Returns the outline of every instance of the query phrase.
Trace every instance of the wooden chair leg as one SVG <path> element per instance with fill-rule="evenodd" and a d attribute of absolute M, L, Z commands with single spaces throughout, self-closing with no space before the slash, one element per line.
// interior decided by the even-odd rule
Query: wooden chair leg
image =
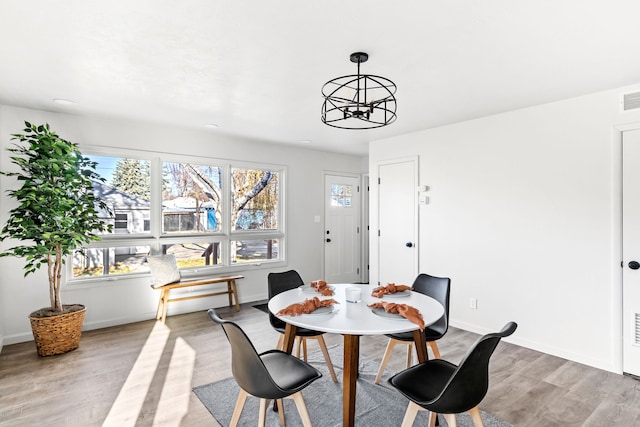
<path fill-rule="evenodd" d="M 441 357 L 438 346 L 436 342 L 437 341 L 429 341 L 427 343 L 431 349 L 434 355 L 435 360 L 436 359 L 440 359 Z"/>
<path fill-rule="evenodd" d="M 409 402 L 402 422 L 401 427 L 412 427 L 413 424 L 418 412 L 424 409 L 413 402 Z"/>
<path fill-rule="evenodd" d="M 266 412 L 268 404 L 270 401 L 270 399 L 262 399 L 261 397 L 260 401 L 259 414 L 258 426 L 261 427 L 265 427 L 266 423 Z"/>
<path fill-rule="evenodd" d="M 473 421 L 475 427 L 484 427 L 482 419 L 480 413 L 479 408 L 476 406 L 468 411 L 470 414 Z"/>
<path fill-rule="evenodd" d="M 232 416 L 229 427 L 236 427 L 247 397 L 248 393 L 241 389 L 240 390 Z"/>
<path fill-rule="evenodd" d="M 402 344 L 407 344 L 407 368 L 411 367 L 412 365 L 412 353 L 414 346 L 412 342 L 407 342 L 409 343 L 404 343 Z"/>
<path fill-rule="evenodd" d="M 308 360 L 307 341 L 307 338 L 302 338 L 301 341 L 302 341 L 303 359 L 306 363 Z"/>
<path fill-rule="evenodd" d="M 444 414 L 445 419 L 448 425 L 448 427 L 457 427 L 456 414 Z"/>
<path fill-rule="evenodd" d="M 296 348 L 295 356 L 298 358 L 300 358 L 300 354 L 302 338 L 296 336 L 295 339 L 294 343 L 294 347 Z"/>
<path fill-rule="evenodd" d="M 333 381 L 334 382 L 338 382 L 337 377 L 334 370 L 333 365 L 328 352 L 325 341 L 322 335 L 317 335 L 319 336 L 315 337 L 317 340 L 321 350 L 324 356 L 325 360 L 327 366 Z"/>
<path fill-rule="evenodd" d="M 284 427 L 286 424 L 284 410 L 283 399 L 276 399 L 275 402 L 277 406 L 279 416 L 280 426 Z"/>
<path fill-rule="evenodd" d="M 397 341 L 392 339 L 389 339 L 387 346 L 380 365 L 379 370 L 375 379 L 375 384 L 379 384 L 387 364 L 390 358 L 393 349 Z"/>
<path fill-rule="evenodd" d="M 301 392 L 298 392 L 290 396 L 294 401 L 299 413 L 304 427 L 312 427 L 312 426 L 309 414 Z"/>
<path fill-rule="evenodd" d="M 284 339 L 284 334 L 278 334 L 280 335 L 276 346 L 276 350 L 281 350 L 283 349 Z"/>
<path fill-rule="evenodd" d="M 429 413 L 428 426 L 431 427 L 435 427 L 437 420 L 437 413 L 431 412 Z"/>

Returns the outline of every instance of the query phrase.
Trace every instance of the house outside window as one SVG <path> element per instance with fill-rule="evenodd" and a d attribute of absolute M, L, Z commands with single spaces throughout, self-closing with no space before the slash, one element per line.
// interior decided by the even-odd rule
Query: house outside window
<path fill-rule="evenodd" d="M 284 240 L 282 183 L 285 171 L 283 166 L 234 164 L 228 161 L 177 156 L 145 157 L 133 152 L 120 156 L 100 152 L 88 154 L 92 150 L 85 150 L 85 155 L 98 163 L 97 170 L 107 182 L 94 182 L 94 192 L 98 198 L 108 203 L 114 215 L 109 218 L 105 212 L 98 212 L 106 221 L 114 225 L 112 233 L 103 235 L 101 240 L 76 253 L 70 263 L 69 280 L 90 280 L 107 276 L 117 277 L 150 272 L 145 257 L 155 254 L 174 254 L 182 273 L 195 275 L 210 271 L 258 268 L 266 263 L 282 263 L 284 259 L 283 244 Z"/>

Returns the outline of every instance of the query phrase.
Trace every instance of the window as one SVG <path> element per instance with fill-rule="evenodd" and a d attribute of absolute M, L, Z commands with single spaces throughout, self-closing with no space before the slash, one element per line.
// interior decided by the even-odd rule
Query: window
<path fill-rule="evenodd" d="M 221 182 L 222 170 L 221 166 L 170 162 L 163 162 L 162 167 L 163 176 L 162 199 L 163 233 L 186 233 L 190 232 L 205 233 L 219 231 L 219 225 L 221 221 L 222 199 L 222 186 Z"/>
<path fill-rule="evenodd" d="M 350 208 L 352 205 L 352 195 L 351 191 L 352 185 L 331 184 L 331 206 L 336 207 L 341 207 Z"/>
<path fill-rule="evenodd" d="M 219 242 L 196 242 L 162 245 L 162 252 L 166 254 L 174 254 L 176 258 L 176 262 L 179 268 L 183 269 L 213 265 L 217 265 L 221 263 L 220 250 L 220 246 Z"/>
<path fill-rule="evenodd" d="M 278 172 L 267 170 L 257 170 L 232 168 L 232 190 L 233 200 L 232 225 L 234 230 L 274 230 L 278 228 L 279 186 Z"/>
<path fill-rule="evenodd" d="M 106 212 L 100 212 L 101 217 L 114 225 L 112 232 L 72 257 L 69 278 L 75 280 L 149 272 L 145 257 L 152 254 L 174 254 L 182 273 L 200 272 L 206 269 L 232 270 L 236 268 L 253 268 L 262 264 L 283 261 L 284 228 L 282 222 L 282 181 L 284 172 L 283 167 L 235 165 L 211 159 L 162 156 L 153 158 L 138 157 L 139 153 L 123 156 L 96 154 L 87 156 L 98 163 L 97 171 L 107 182 L 94 182 L 94 194 L 110 206 L 114 216 L 109 217 Z"/>
<path fill-rule="evenodd" d="M 233 248 L 231 262 L 235 264 L 248 263 L 270 260 L 279 258 L 279 242 L 276 238 L 270 240 L 253 240 L 231 241 L 232 250 Z"/>
<path fill-rule="evenodd" d="M 103 182 L 94 181 L 93 189 L 96 197 L 107 203 L 114 215 L 110 219 L 105 211 L 99 213 L 106 221 L 113 223 L 113 234 L 137 234 L 149 232 L 146 223 L 150 218 L 150 198 L 151 188 L 150 161 L 137 159 L 103 156 L 87 156 L 98 163 L 96 170 L 107 181 Z"/>
<path fill-rule="evenodd" d="M 126 213 L 116 213 L 114 214 L 115 222 L 115 226 L 114 224 L 115 232 L 117 233 L 121 231 L 126 233 L 128 230 L 128 214 Z"/>
<path fill-rule="evenodd" d="M 280 173 L 272 170 L 231 168 L 232 199 L 233 203 L 231 223 L 236 239 L 230 242 L 230 255 L 232 264 L 239 264 L 261 262 L 280 259 L 279 239 L 256 239 L 254 234 L 265 231 L 278 230 L 279 226 L 278 220 L 280 202 L 279 189 Z"/>
<path fill-rule="evenodd" d="M 79 251 L 73 255 L 72 266 L 72 276 L 75 278 L 81 278 L 110 275 L 119 275 L 137 273 L 148 273 L 149 269 L 146 263 L 146 256 L 150 254 L 150 246 L 130 246 L 128 247 L 102 248 L 88 248 L 81 252 Z"/>

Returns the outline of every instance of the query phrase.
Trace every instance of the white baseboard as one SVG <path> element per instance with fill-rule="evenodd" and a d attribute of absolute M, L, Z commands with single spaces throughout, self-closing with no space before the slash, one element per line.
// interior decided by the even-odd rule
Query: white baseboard
<path fill-rule="evenodd" d="M 201 311 L 205 311 L 210 308 L 217 308 L 228 305 L 227 299 L 222 297 L 213 300 L 205 298 L 188 301 L 169 304 L 168 309 L 167 316 L 183 314 Z M 85 320 L 83 327 L 83 331 L 93 330 L 133 323 L 155 319 L 156 313 L 155 311 L 136 313 L 129 316 L 117 317 L 92 321 Z M 33 336 L 30 330 L 23 332 L 8 336 L 0 337 L 0 352 L 3 345 L 8 345 L 31 341 L 33 341 Z M 263 301 L 266 297 L 263 295 L 254 295 L 239 298 L 240 303 L 250 303 L 256 301 Z"/>
<path fill-rule="evenodd" d="M 622 370 L 611 361 L 596 359 L 561 348 L 556 347 L 519 337 L 516 330 L 516 333 L 510 337 L 503 339 L 508 342 L 533 350 L 589 366 L 618 374 L 622 374 Z M 479 326 L 462 322 L 457 322 L 451 319 L 450 326 L 482 335 L 489 333 L 495 332 L 498 330 L 488 330 Z"/>

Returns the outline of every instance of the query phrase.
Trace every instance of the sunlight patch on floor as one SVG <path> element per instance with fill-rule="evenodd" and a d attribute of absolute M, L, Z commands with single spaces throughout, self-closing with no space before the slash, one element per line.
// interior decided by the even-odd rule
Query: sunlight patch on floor
<path fill-rule="evenodd" d="M 160 360 L 170 334 L 170 329 L 160 322 L 156 322 L 125 382 L 110 410 L 104 422 L 103 427 L 113 426 L 120 427 L 135 426 Z"/>
<path fill-rule="evenodd" d="M 182 338 L 177 338 L 172 353 L 170 363 L 156 411 L 153 424 L 155 426 L 180 426 L 183 417 L 187 414 L 191 392 L 191 385 L 195 363 L 196 353 L 194 349 Z"/>

